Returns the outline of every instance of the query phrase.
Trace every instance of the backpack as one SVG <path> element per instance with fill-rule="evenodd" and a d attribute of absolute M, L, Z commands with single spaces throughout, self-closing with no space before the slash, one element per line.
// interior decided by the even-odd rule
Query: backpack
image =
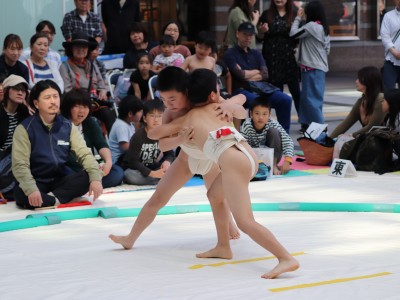
<path fill-rule="evenodd" d="M 344 143 L 339 155 L 341 159 L 351 160 L 357 170 L 366 171 L 372 171 L 379 174 L 395 171 L 400 169 L 399 161 L 393 161 L 393 154 L 394 152 L 399 156 L 397 147 L 393 147 L 400 141 L 400 136 L 398 132 L 389 130 L 387 127 L 382 129 L 377 129 L 367 133 L 361 134 L 354 139 L 345 143 Z"/>

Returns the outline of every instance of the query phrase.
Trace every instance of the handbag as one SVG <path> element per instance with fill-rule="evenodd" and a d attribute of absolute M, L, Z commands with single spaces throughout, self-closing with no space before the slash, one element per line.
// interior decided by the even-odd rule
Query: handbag
<path fill-rule="evenodd" d="M 277 91 L 280 90 L 279 88 L 265 81 L 249 81 L 248 83 L 251 91 L 257 94 L 261 95 L 263 94 L 268 96 Z"/>
<path fill-rule="evenodd" d="M 301 137 L 297 139 L 297 140 L 304 154 L 305 159 L 307 164 L 311 165 L 324 166 L 330 164 L 332 160 L 334 148 L 333 146 L 328 146 L 317 143 L 316 141 L 310 138 L 306 137 Z"/>

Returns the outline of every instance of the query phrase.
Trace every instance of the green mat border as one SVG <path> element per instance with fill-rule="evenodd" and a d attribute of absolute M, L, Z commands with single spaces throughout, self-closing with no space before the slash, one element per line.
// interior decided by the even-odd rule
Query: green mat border
<path fill-rule="evenodd" d="M 133 217 L 137 217 L 142 208 L 125 208 L 121 209 L 117 207 L 104 207 L 100 208 L 43 213 L 27 215 L 25 219 L 14 220 L 12 221 L 0 222 L 0 232 L 4 232 L 32 228 L 40 226 L 46 226 L 59 224 L 63 221 L 101 217 L 105 219 L 114 218 Z M 370 203 L 320 203 L 298 202 L 291 202 L 287 203 L 252 203 L 253 211 L 298 211 L 321 212 L 369 212 L 392 213 L 400 213 L 400 204 Z M 202 204 L 198 205 L 188 205 L 166 206 L 159 211 L 157 215 L 169 215 L 204 212 L 211 212 L 211 208 L 209 204 Z"/>

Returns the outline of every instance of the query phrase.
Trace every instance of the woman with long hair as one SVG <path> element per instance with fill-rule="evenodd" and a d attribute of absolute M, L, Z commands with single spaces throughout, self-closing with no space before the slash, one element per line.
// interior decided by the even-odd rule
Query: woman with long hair
<path fill-rule="evenodd" d="M 297 41 L 289 36 L 290 29 L 296 15 L 295 8 L 292 0 L 272 0 L 269 9 L 265 10 L 262 14 L 259 21 L 258 29 L 261 37 L 263 34 L 263 44 L 262 53 L 268 68 L 269 74 L 269 82 L 278 87 L 283 91 L 284 84 L 287 84 L 295 105 L 297 112 L 299 112 L 300 91 L 299 76 L 299 69 L 295 57 L 295 49 L 297 45 Z"/>
<path fill-rule="evenodd" d="M 400 90 L 398 89 L 393 89 L 391 90 L 385 91 L 384 95 L 384 99 L 382 99 L 381 104 L 383 113 L 387 114 L 385 122 L 387 127 L 391 129 L 400 130 Z"/>
<path fill-rule="evenodd" d="M 250 22 L 256 27 L 258 23 L 260 15 L 259 11 L 254 9 L 254 7 L 256 0 L 234 0 L 233 4 L 229 9 L 228 23 L 227 28 L 227 43 L 229 47 L 233 47 L 236 43 L 236 32 L 240 24 L 244 22 Z M 253 36 L 251 44 L 250 43 L 250 48 L 254 49 L 256 45 L 255 42 L 255 37 Z"/>
<path fill-rule="evenodd" d="M 361 124 L 362 128 L 356 131 L 351 134 L 354 138 L 360 134 L 368 132 L 373 126 L 378 126 L 382 125 L 385 118 L 386 112 L 383 112 L 382 107 L 382 102 L 384 98 L 382 91 L 382 81 L 380 72 L 376 67 L 368 66 L 359 70 L 357 78 L 355 82 L 357 91 L 361 92 L 362 95 L 353 106 L 350 112 L 346 117 L 334 130 L 329 136 L 334 138 L 344 133 L 354 125 L 358 120 Z"/>

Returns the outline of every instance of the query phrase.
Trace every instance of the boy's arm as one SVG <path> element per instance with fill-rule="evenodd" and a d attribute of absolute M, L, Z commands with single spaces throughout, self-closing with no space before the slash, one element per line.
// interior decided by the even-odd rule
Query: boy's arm
<path fill-rule="evenodd" d="M 181 130 L 184 119 L 183 117 L 180 117 L 176 119 L 167 124 L 163 124 L 155 127 L 155 128 L 149 130 L 148 133 L 148 137 L 151 139 L 155 140 L 159 140 L 163 138 L 169 137 L 173 135 L 178 134 Z"/>
<path fill-rule="evenodd" d="M 192 56 L 190 56 L 186 58 L 185 59 L 183 63 L 180 67 L 181 68 L 186 71 L 188 71 L 188 70 L 190 63 L 190 57 Z"/>
<path fill-rule="evenodd" d="M 220 105 L 219 107 L 221 110 L 220 114 L 224 119 L 224 117 L 228 117 L 229 118 L 231 114 L 234 118 L 241 119 L 245 119 L 247 116 L 247 112 L 243 106 L 246 100 L 245 96 L 241 94 L 239 94 L 227 100 L 224 100 L 221 96 L 219 100 Z"/>

